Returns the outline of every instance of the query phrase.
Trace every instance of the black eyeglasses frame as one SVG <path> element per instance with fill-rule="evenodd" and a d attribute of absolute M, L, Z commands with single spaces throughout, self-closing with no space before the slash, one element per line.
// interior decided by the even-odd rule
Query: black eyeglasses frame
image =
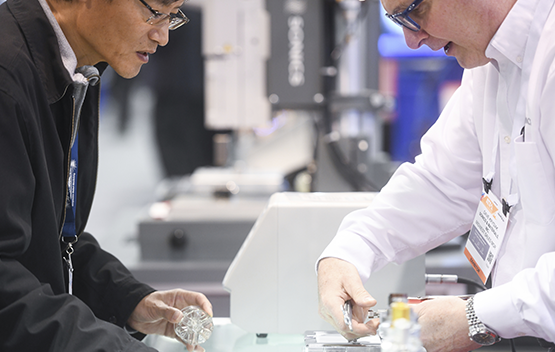
<path fill-rule="evenodd" d="M 189 18 L 179 9 L 178 9 L 177 13 L 173 14 L 174 13 L 166 14 L 158 11 L 154 9 L 147 3 L 143 0 L 139 0 L 147 9 L 151 11 L 152 15 L 146 22 L 152 25 L 159 25 L 167 19 L 169 19 L 169 30 L 174 30 L 189 22 Z"/>

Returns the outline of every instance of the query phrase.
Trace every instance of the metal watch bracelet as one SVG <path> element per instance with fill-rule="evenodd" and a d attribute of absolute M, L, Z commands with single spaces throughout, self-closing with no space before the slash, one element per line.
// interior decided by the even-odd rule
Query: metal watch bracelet
<path fill-rule="evenodd" d="M 469 326 L 469 335 L 470 339 L 479 344 L 483 346 L 488 346 L 500 341 L 500 339 L 496 332 L 492 330 L 482 323 L 478 318 L 475 313 L 474 308 L 474 297 L 470 297 L 466 303 L 466 314 Z"/>

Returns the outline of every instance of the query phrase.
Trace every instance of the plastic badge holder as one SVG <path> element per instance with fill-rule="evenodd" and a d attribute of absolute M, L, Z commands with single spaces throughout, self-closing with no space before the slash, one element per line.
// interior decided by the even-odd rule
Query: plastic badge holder
<path fill-rule="evenodd" d="M 176 335 L 189 345 L 195 346 L 204 343 L 211 335 L 213 328 L 213 318 L 197 306 L 189 306 L 182 309 L 184 315 L 182 320 L 177 324 L 175 326 L 175 331 Z"/>

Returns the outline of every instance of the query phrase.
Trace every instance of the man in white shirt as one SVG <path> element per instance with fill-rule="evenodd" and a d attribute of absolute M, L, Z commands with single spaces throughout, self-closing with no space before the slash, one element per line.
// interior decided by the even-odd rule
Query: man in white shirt
<path fill-rule="evenodd" d="M 321 315 L 348 338 L 374 334 L 379 323 L 374 320 L 365 325 L 354 321 L 352 334 L 342 322 L 341 305 L 350 298 L 355 302 L 355 319 L 376 303 L 361 283 L 389 262 L 404 262 L 471 230 L 483 195 L 496 197 L 507 213 L 506 231 L 501 228 L 489 271 L 481 273 L 484 279 L 490 276 L 493 288 L 476 295 L 470 303 L 454 297 L 433 300 L 414 306 L 422 328 L 421 336 L 427 351 L 467 351 L 498 340 L 494 337 L 532 336 L 555 342 L 555 281 L 553 277 L 555 261 L 555 122 L 555 25 L 554 0 L 381 0 L 389 18 L 403 26 L 406 43 L 414 49 L 426 44 L 435 51 L 443 49 L 448 56 L 454 56 L 465 69 L 461 85 L 437 121 L 422 139 L 422 153 L 413 164 L 402 165 L 369 208 L 354 212 L 345 218 L 336 236 L 319 259 L 318 270 Z M 473 318 L 469 325 L 465 310 L 470 311 Z M 480 340 L 485 335 L 491 336 L 490 341 Z"/>

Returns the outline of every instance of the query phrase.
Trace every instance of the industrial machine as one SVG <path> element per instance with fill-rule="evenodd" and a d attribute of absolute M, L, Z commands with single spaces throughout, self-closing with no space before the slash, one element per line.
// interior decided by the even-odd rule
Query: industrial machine
<path fill-rule="evenodd" d="M 270 199 L 267 206 L 256 222 L 228 270 L 223 282 L 225 289 L 229 291 L 231 296 L 230 307 L 231 322 L 247 331 L 257 333 L 270 333 L 301 334 L 308 330 L 333 330 L 332 326 L 325 322 L 318 314 L 318 299 L 315 263 L 319 256 L 335 234 L 344 216 L 353 211 L 368 206 L 376 193 L 359 192 L 355 193 L 328 192 L 304 193 L 286 193 L 275 193 Z M 416 296 L 424 295 L 425 288 L 425 259 L 421 256 L 401 265 L 391 264 L 372 275 L 365 286 L 378 302 L 376 309 L 387 309 L 389 293 L 401 292 Z"/>
<path fill-rule="evenodd" d="M 391 163 L 385 150 L 384 128 L 381 113 L 393 106 L 392 100 L 378 92 L 380 16 L 380 1 L 342 0 L 206 0 L 199 3 L 203 11 L 202 52 L 205 63 L 205 125 L 210 129 L 227 130 L 230 152 L 221 165 L 234 168 L 238 162 L 247 166 L 245 171 L 266 169 L 279 170 L 285 175 L 310 175 L 310 191 L 378 191 L 387 181 L 398 164 Z M 291 143 L 292 137 L 286 142 L 276 142 L 275 132 L 283 126 L 286 119 L 308 122 L 311 128 L 310 134 L 296 135 L 305 145 L 285 157 L 276 157 L 276 152 Z M 271 164 L 259 165 L 250 156 L 264 142 L 273 146 L 264 150 L 264 154 L 272 160 Z M 291 158 L 298 153 L 304 157 Z"/>

